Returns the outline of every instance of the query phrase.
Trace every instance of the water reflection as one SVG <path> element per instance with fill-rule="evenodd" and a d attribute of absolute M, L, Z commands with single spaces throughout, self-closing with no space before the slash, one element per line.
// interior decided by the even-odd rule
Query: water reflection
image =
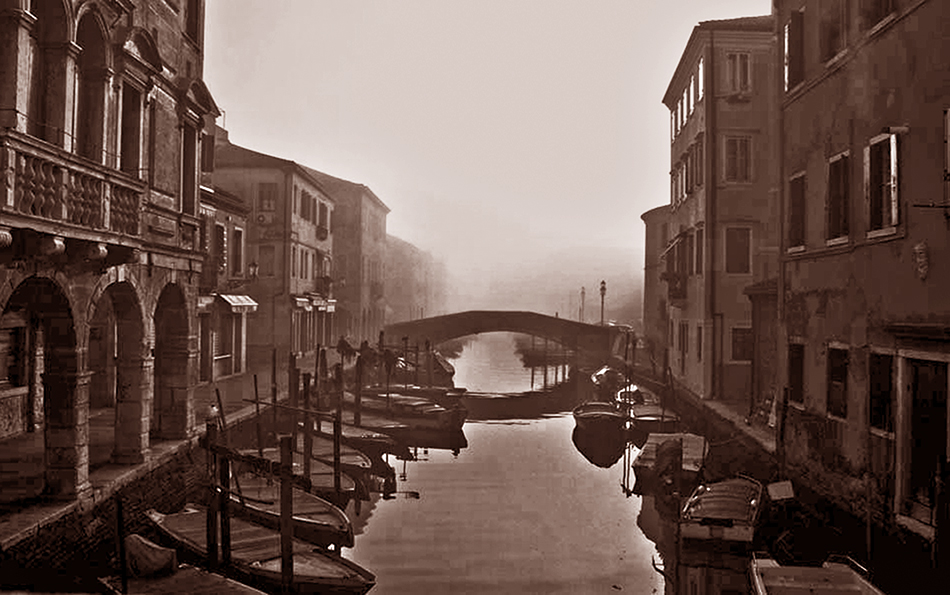
<path fill-rule="evenodd" d="M 576 425 L 572 433 L 572 442 L 577 449 L 590 463 L 603 468 L 610 468 L 620 459 L 627 447 L 626 431 L 623 427 L 611 424 L 597 424 L 588 426 Z"/>

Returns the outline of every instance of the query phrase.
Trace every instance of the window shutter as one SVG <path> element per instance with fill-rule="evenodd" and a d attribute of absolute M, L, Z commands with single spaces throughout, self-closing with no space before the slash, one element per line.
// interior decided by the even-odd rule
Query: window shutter
<path fill-rule="evenodd" d="M 873 229 L 872 222 L 874 218 L 872 211 L 870 184 L 870 146 L 865 146 L 863 150 L 863 180 L 864 192 L 865 210 L 867 218 L 866 229 Z"/>
<path fill-rule="evenodd" d="M 890 178 L 889 182 L 890 196 L 890 225 L 897 225 L 899 212 L 898 181 L 898 135 L 892 134 L 889 139 L 890 143 Z"/>

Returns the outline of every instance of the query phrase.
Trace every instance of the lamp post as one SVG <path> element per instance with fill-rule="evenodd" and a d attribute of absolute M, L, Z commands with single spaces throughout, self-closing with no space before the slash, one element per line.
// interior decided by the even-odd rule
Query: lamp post
<path fill-rule="evenodd" d="M 601 319 L 600 323 L 602 327 L 604 324 L 604 302 L 606 291 L 606 283 L 603 279 L 600 284 L 601 308 Z"/>

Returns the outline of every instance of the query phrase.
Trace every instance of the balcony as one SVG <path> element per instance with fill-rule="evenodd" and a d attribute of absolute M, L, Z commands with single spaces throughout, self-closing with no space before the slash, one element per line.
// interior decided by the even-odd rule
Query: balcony
<path fill-rule="evenodd" d="M 329 297 L 331 289 L 331 278 L 328 276 L 320 276 L 315 279 L 314 289 L 314 293 L 318 294 L 324 297 Z"/>
<path fill-rule="evenodd" d="M 94 163 L 24 134 L 8 130 L 0 135 L 0 193 L 0 208 L 6 224 L 14 228 L 28 228 L 40 233 L 94 242 L 128 246 L 139 244 L 142 196 L 145 189 L 144 183 L 122 172 Z"/>

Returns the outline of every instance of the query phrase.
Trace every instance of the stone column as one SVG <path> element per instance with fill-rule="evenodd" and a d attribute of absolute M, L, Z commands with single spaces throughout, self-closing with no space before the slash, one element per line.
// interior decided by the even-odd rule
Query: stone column
<path fill-rule="evenodd" d="M 37 19 L 27 11 L 19 8 L 0 9 L 0 71 L 8 75 L 0 80 L 0 128 L 9 128 L 26 133 L 30 80 L 30 36 Z"/>
<path fill-rule="evenodd" d="M 197 350 L 183 349 L 168 350 L 163 354 L 161 368 L 157 370 L 154 390 L 155 396 L 156 436 L 163 439 L 184 439 L 190 437 L 195 431 L 194 398 L 194 388 L 199 355 Z"/>
<path fill-rule="evenodd" d="M 116 408 L 113 460 L 121 464 L 131 464 L 143 462 L 149 457 L 149 434 L 153 395 L 154 359 L 150 357 L 140 359 L 129 359 L 120 361 L 117 367 Z"/>
<path fill-rule="evenodd" d="M 91 489 L 88 477 L 89 473 L 89 388 L 90 372 L 51 370 L 43 374 L 44 390 L 48 400 L 45 432 L 46 490 L 52 495 L 66 499 L 72 499 L 80 497 Z"/>
<path fill-rule="evenodd" d="M 82 49 L 72 41 L 46 47 L 42 49 L 47 52 L 47 85 L 48 91 L 46 95 L 46 130 L 43 134 L 44 139 L 68 151 L 74 151 L 74 107 L 76 100 L 75 80 L 77 67 L 77 59 Z"/>

